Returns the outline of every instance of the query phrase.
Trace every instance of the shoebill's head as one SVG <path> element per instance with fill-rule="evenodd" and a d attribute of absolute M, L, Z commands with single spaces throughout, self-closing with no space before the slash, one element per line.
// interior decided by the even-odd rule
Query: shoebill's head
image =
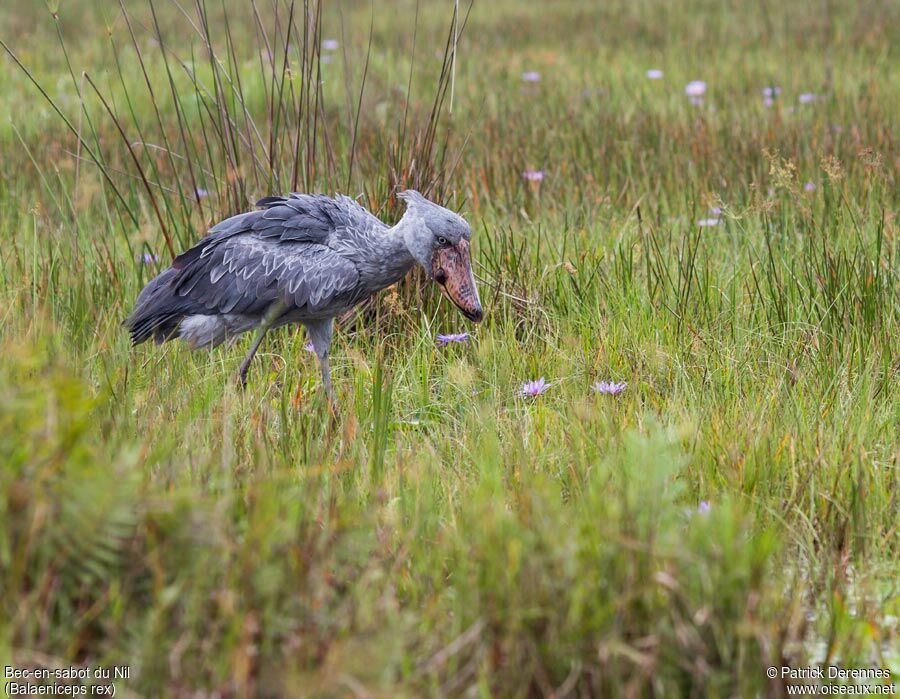
<path fill-rule="evenodd" d="M 426 272 L 439 286 L 441 290 L 468 319 L 477 323 L 483 319 L 483 311 L 471 267 L 470 250 L 471 231 L 467 222 L 459 215 L 426 199 L 415 190 L 407 190 L 397 195 L 407 203 L 407 211 L 404 217 L 404 239 L 411 254 Z"/>

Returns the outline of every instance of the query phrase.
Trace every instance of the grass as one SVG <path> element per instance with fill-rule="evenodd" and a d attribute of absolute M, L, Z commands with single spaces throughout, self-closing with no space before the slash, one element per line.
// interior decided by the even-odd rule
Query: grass
<path fill-rule="evenodd" d="M 785 684 L 765 678 L 768 665 L 898 668 L 898 523 L 900 268 L 897 114 L 900 110 L 898 10 L 888 3 L 581 2 L 462 4 L 457 20 L 445 3 L 395 4 L 247 5 L 154 3 L 81 3 L 0 11 L 1 38 L 22 64 L 0 72 L 4 188 L 0 188 L 0 392 L 0 655 L 5 666 L 130 665 L 133 674 L 118 691 L 150 696 L 778 696 Z M 397 184 L 419 186 L 469 217 L 486 319 L 467 344 L 436 348 L 435 334 L 472 329 L 417 276 L 380 295 L 338 329 L 332 363 L 340 413 L 329 419 L 302 331 L 281 331 L 268 338 L 242 395 L 232 378 L 246 345 L 196 355 L 173 345 L 132 349 L 120 325 L 143 284 L 212 223 L 286 188 L 348 192 L 392 221 Z M 544 376 L 553 386 L 535 400 L 519 396 L 521 383 Z M 595 395 L 590 386 L 601 379 L 629 382 L 621 397 Z M 701 105 L 691 105 L 682 88 L 696 78 L 710 86 Z M 762 103 L 765 86 L 782 88 L 771 108 Z M 318 49 L 331 36 L 340 39 L 337 52 Z M 542 170 L 542 182 L 526 181 L 524 170 Z"/>

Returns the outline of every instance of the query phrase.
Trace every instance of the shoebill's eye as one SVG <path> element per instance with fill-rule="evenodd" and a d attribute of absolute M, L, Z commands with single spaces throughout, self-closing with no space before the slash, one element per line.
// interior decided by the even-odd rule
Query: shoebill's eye
<path fill-rule="evenodd" d="M 437 239 L 438 244 L 441 246 L 446 246 L 449 244 L 447 239 L 443 236 L 439 236 Z"/>

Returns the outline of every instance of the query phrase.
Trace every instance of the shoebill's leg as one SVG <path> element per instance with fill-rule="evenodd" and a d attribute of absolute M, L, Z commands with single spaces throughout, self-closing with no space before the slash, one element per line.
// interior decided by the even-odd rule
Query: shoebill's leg
<path fill-rule="evenodd" d="M 333 319 L 328 319 L 306 323 L 307 332 L 314 348 L 320 364 L 324 390 L 329 401 L 333 406 L 334 400 L 334 395 L 330 372 L 329 361 L 328 357 L 332 340 L 333 328 Z"/>
<path fill-rule="evenodd" d="M 238 380 L 241 388 L 245 390 L 247 382 L 247 375 L 250 363 L 261 345 L 266 333 L 281 315 L 284 309 L 284 304 L 280 302 L 276 302 L 271 305 L 265 315 L 258 328 L 257 335 L 248 353 L 239 368 Z"/>

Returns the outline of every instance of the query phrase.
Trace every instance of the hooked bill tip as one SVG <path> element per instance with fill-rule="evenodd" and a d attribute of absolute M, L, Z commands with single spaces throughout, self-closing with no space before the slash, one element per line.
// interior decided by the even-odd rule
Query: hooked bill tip
<path fill-rule="evenodd" d="M 480 308 L 469 311 L 463 311 L 464 315 L 471 321 L 476 323 L 480 323 L 483 319 L 483 310 Z"/>

